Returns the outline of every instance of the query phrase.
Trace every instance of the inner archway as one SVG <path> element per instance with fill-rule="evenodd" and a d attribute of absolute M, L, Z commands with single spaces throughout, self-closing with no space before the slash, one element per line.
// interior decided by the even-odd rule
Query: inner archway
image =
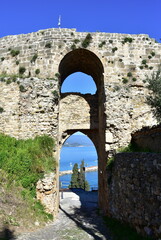
<path fill-rule="evenodd" d="M 103 66 L 99 58 L 92 52 L 88 50 L 84 49 L 77 49 L 73 51 L 72 51 L 65 55 L 65 56 L 60 63 L 59 68 L 59 72 L 61 77 L 60 81 L 60 85 L 61 87 L 63 83 L 66 78 L 73 73 L 77 72 L 81 72 L 91 76 L 95 82 L 96 85 L 99 90 L 103 79 L 103 75 L 104 69 L 103 71 Z"/>
<path fill-rule="evenodd" d="M 78 183 L 72 186 L 71 185 L 71 176 L 74 165 L 78 166 L 80 173 L 80 167 L 83 160 L 84 168 L 84 174 L 85 178 L 89 185 L 89 191 L 90 190 L 98 190 L 98 158 L 97 151 L 93 143 L 88 136 L 78 131 L 70 136 L 64 143 L 61 149 L 60 158 L 60 175 L 59 179 L 61 188 L 75 187 L 82 188 L 82 185 Z M 84 184 L 83 187 L 84 188 Z"/>

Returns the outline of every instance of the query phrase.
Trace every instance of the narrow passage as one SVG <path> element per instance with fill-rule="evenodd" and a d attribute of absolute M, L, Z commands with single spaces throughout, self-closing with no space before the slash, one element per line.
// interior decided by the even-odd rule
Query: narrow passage
<path fill-rule="evenodd" d="M 24 234 L 15 239 L 20 240 L 71 240 L 69 239 L 76 240 L 93 240 L 91 239 L 100 240 L 109 240 L 113 239 L 109 236 L 107 228 L 104 224 L 102 217 L 98 215 L 97 200 L 98 196 L 97 192 L 85 192 L 79 189 L 71 191 L 65 191 L 60 193 L 60 209 L 59 214 L 57 220 L 52 223 L 44 228 L 39 230 L 35 232 L 29 233 Z"/>

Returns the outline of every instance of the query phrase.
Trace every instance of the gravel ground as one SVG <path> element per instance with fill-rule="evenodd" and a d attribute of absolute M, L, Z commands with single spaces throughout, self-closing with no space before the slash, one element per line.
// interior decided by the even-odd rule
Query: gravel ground
<path fill-rule="evenodd" d="M 45 227 L 34 232 L 26 233 L 20 235 L 13 239 L 20 240 L 71 240 L 69 239 L 76 240 L 90 240 L 94 239 L 99 240 L 112 240 L 108 233 L 107 229 L 103 222 L 102 218 L 97 213 L 97 192 L 86 192 L 77 190 L 77 191 L 62 194 L 62 198 L 60 202 L 60 209 L 57 220 Z"/>

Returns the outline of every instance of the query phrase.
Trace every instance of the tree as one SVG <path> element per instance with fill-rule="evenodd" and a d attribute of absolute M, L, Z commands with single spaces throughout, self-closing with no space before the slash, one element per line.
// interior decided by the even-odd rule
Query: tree
<path fill-rule="evenodd" d="M 79 180 L 78 164 L 76 162 L 73 167 L 73 171 L 72 169 L 73 172 L 71 177 L 71 181 L 69 187 L 70 188 L 79 188 L 79 183 L 78 178 Z"/>
<path fill-rule="evenodd" d="M 78 165 L 76 162 L 73 167 L 73 168 L 72 172 L 73 171 L 71 178 L 71 182 L 70 183 L 69 188 L 81 188 L 85 190 L 85 191 L 89 191 L 90 187 L 88 181 L 86 181 L 85 176 L 85 172 L 84 161 L 83 159 L 80 165 L 80 173 L 78 170 Z"/>
<path fill-rule="evenodd" d="M 84 160 L 82 160 L 80 166 L 79 181 L 80 188 L 85 189 L 85 171 Z"/>
<path fill-rule="evenodd" d="M 148 84 L 147 88 L 153 93 L 148 96 L 147 97 L 147 102 L 152 108 L 153 113 L 156 118 L 158 122 L 161 122 L 161 67 L 157 72 L 153 72 L 153 74 L 149 78 L 148 75 L 146 79 L 148 83 Z"/>

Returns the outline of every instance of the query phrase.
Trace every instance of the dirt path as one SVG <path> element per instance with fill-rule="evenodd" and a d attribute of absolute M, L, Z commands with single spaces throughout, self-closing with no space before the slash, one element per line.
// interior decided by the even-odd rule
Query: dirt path
<path fill-rule="evenodd" d="M 58 219 L 46 227 L 35 232 L 23 234 L 15 239 L 19 240 L 71 240 L 69 239 L 76 240 L 87 240 L 91 239 L 102 240 L 111 240 L 111 238 L 109 237 L 107 229 L 103 222 L 102 218 L 97 214 L 97 193 L 93 192 L 76 191 L 75 193 L 71 192 L 67 193 L 63 193 L 62 198 L 60 204 L 60 211 L 58 217 Z"/>

